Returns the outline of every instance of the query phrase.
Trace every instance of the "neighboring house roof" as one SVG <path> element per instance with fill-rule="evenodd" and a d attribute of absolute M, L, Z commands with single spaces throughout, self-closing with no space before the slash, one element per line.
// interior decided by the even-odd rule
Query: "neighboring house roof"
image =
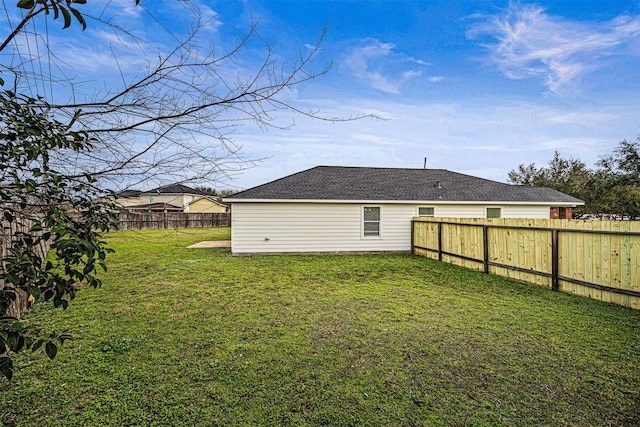
<path fill-rule="evenodd" d="M 141 191 L 137 190 L 125 190 L 118 193 L 117 194 L 118 197 L 137 197 L 141 195 L 142 193 Z"/>
<path fill-rule="evenodd" d="M 180 184 L 171 184 L 169 185 L 163 186 L 144 192 L 144 194 L 188 194 L 206 196 L 213 196 L 208 192 L 196 189 Z"/>
<path fill-rule="evenodd" d="M 198 195 L 211 198 L 215 197 L 214 195 L 206 191 L 196 189 L 180 184 L 173 184 L 169 185 L 163 186 L 147 191 L 133 190 L 125 190 L 117 193 L 117 197 L 137 197 L 143 195 L 168 194 L 181 194 Z"/>
<path fill-rule="evenodd" d="M 190 205 L 194 203 L 198 202 L 203 199 L 205 199 L 209 201 L 214 204 L 227 208 L 228 206 L 227 204 L 220 202 L 213 197 L 211 196 L 203 196 L 199 198 L 188 203 Z"/>
<path fill-rule="evenodd" d="M 128 210 L 135 210 L 156 211 L 173 211 L 182 212 L 184 208 L 166 203 L 149 203 L 151 204 L 132 205 L 123 207 L 123 209 Z"/>
<path fill-rule="evenodd" d="M 549 188 L 507 184 L 441 169 L 415 169 L 319 166 L 225 197 L 224 201 L 235 202 L 254 200 L 277 200 L 396 201 L 478 202 L 515 202 L 583 205 L 584 201 Z"/>

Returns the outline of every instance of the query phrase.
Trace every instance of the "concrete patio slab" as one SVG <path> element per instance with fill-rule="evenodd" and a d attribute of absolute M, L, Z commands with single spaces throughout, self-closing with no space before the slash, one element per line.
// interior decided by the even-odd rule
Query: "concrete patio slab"
<path fill-rule="evenodd" d="M 231 241 L 229 240 L 225 240 L 223 241 L 204 241 L 196 243 L 187 247 L 188 248 L 230 248 L 231 246 Z"/>

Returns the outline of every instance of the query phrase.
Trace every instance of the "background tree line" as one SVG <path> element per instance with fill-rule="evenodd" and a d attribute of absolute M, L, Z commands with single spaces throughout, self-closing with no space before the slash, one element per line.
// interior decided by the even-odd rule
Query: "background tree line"
<path fill-rule="evenodd" d="M 584 162 L 578 159 L 564 159 L 557 150 L 546 167 L 536 167 L 535 162 L 527 165 L 522 164 L 517 168 L 510 171 L 508 175 L 508 181 L 515 184 L 548 187 L 581 199 L 585 201 L 585 205 L 574 209 L 574 217 L 579 218 L 594 216 L 599 218 L 612 216 L 625 219 L 640 220 L 640 136 L 634 141 L 622 140 L 611 154 L 601 157 L 594 168 L 588 168 Z"/>

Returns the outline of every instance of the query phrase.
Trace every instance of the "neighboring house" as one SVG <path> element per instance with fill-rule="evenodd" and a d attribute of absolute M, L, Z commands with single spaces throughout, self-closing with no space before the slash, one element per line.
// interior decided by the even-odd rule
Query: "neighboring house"
<path fill-rule="evenodd" d="M 202 196 L 189 203 L 186 212 L 193 213 L 224 213 L 228 211 L 227 205 L 217 201 L 215 198 L 208 196 Z"/>
<path fill-rule="evenodd" d="M 140 213 L 147 212 L 174 212 L 179 213 L 183 212 L 183 208 L 173 205 L 166 203 L 151 203 L 147 204 L 131 205 L 124 207 L 124 209 L 130 212 Z"/>
<path fill-rule="evenodd" d="M 148 191 L 127 190 L 118 194 L 117 203 L 123 208 L 130 211 L 145 212 L 163 212 L 208 213 L 223 213 L 228 211 L 227 205 L 217 201 L 215 197 L 204 191 L 191 188 L 181 184 L 173 184 L 164 186 Z"/>
<path fill-rule="evenodd" d="M 506 184 L 440 169 L 405 169 L 319 166 L 226 197 L 222 201 L 232 203 L 232 250 L 233 254 L 307 252 L 410 251 L 411 218 L 417 216 L 499 218 L 549 218 L 553 216 L 571 218 L 572 208 L 585 202 L 552 189 Z"/>

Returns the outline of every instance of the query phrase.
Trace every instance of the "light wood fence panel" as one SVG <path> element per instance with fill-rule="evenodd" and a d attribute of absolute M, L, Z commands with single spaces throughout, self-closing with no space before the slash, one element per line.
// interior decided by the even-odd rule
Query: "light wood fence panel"
<path fill-rule="evenodd" d="M 589 221 L 548 219 L 486 219 L 430 218 L 414 218 L 412 228 L 413 252 L 419 255 L 482 271 L 536 284 L 565 292 L 637 309 L 640 309 L 640 222 L 620 221 Z"/>

